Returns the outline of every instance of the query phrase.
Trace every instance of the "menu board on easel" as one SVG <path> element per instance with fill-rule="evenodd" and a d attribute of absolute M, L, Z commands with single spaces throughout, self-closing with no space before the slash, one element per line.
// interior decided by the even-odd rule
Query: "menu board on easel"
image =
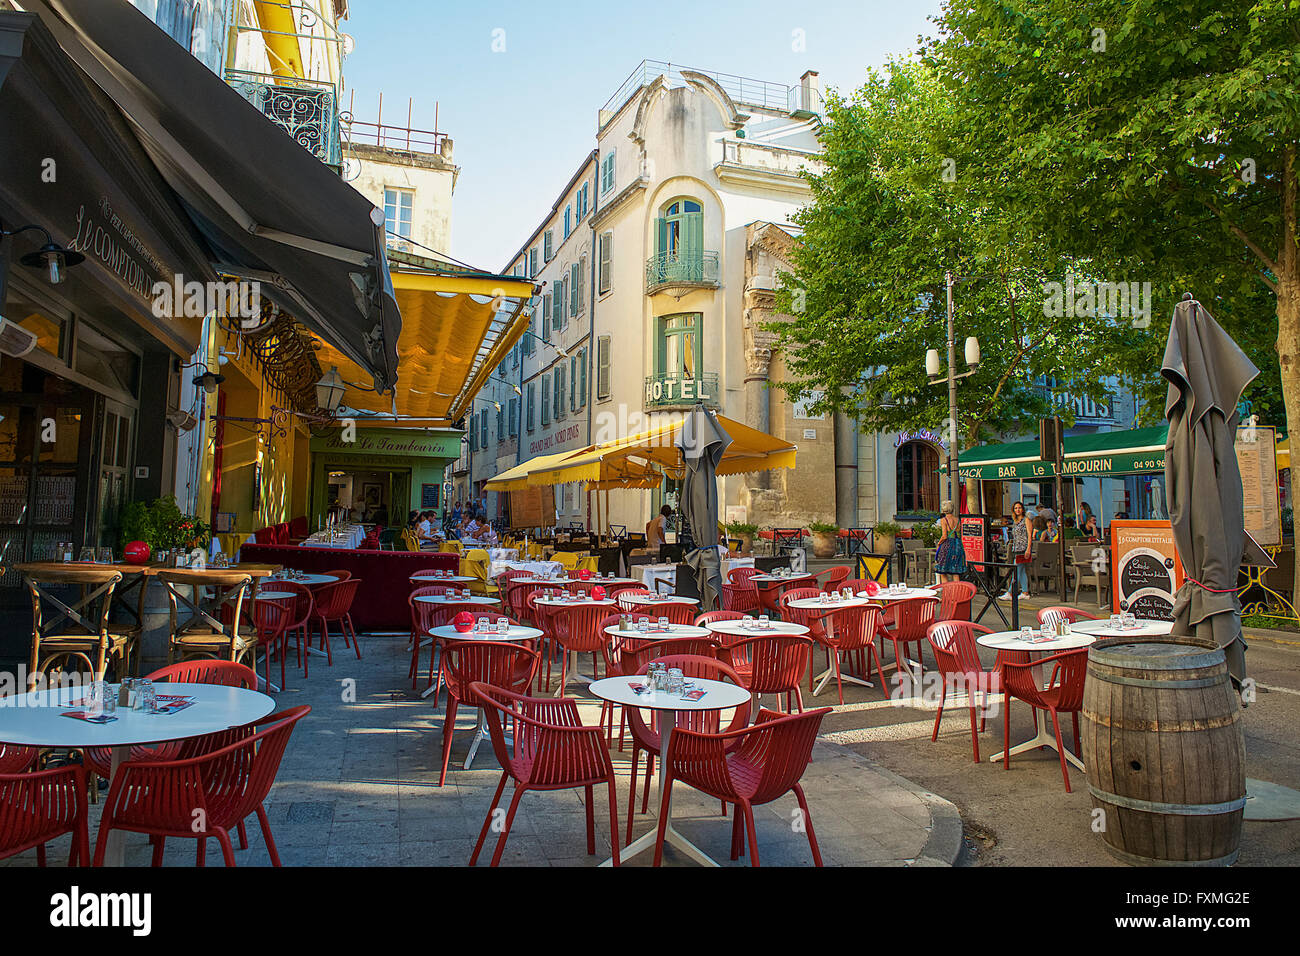
<path fill-rule="evenodd" d="M 1116 519 L 1110 524 L 1111 542 L 1112 605 L 1113 612 L 1131 611 L 1139 618 L 1155 620 L 1172 620 L 1174 597 L 1184 578 L 1184 571 L 1175 548 L 1172 525 L 1169 521 Z"/>
<path fill-rule="evenodd" d="M 1276 437 L 1274 427 L 1246 426 L 1237 428 L 1235 449 L 1242 482 L 1244 528 L 1262 546 L 1280 546 L 1282 542 L 1281 522 L 1276 463 Z"/>
<path fill-rule="evenodd" d="M 988 547 L 989 516 L 964 514 L 959 517 L 960 539 L 969 564 L 977 571 L 983 572 L 984 568 L 979 562 L 991 558 Z"/>
<path fill-rule="evenodd" d="M 553 488 L 547 487 L 530 487 L 509 492 L 511 526 L 516 529 L 524 529 L 550 527 L 555 524 L 555 505 Z"/>

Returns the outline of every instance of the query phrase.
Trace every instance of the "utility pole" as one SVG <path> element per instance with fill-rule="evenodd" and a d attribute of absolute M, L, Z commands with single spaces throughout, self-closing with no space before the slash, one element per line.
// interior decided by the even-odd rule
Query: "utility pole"
<path fill-rule="evenodd" d="M 953 291 L 954 282 L 953 273 L 949 270 L 945 273 L 947 302 L 947 356 L 948 378 L 949 415 L 950 429 L 947 468 L 949 483 L 949 492 L 948 499 L 953 502 L 954 511 L 960 512 L 959 487 L 959 478 L 957 471 L 959 464 L 957 412 L 955 332 Z"/>

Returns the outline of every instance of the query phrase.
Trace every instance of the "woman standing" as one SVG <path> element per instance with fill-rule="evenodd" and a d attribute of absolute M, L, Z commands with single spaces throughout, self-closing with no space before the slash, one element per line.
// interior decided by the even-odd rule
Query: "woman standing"
<path fill-rule="evenodd" d="M 953 503 L 949 500 L 942 503 L 939 525 L 941 536 L 935 551 L 935 567 L 942 583 L 957 581 L 967 568 L 967 561 L 959 532 L 959 522 L 954 513 Z"/>
<path fill-rule="evenodd" d="M 1016 563 L 1015 572 L 1021 594 L 1028 594 L 1027 562 L 1031 556 L 1031 537 L 1023 503 L 1017 500 L 1012 506 L 1010 537 L 1010 555 Z M 1012 600 L 1009 586 L 1007 592 L 999 596 L 999 600 Z"/>

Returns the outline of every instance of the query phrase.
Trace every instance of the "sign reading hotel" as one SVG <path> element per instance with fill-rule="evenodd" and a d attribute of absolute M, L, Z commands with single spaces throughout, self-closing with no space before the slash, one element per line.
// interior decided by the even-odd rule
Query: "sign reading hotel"
<path fill-rule="evenodd" d="M 1243 494 L 1243 514 L 1245 530 L 1262 546 L 1281 546 L 1282 540 L 1276 462 L 1276 436 L 1273 427 L 1246 426 L 1238 428 L 1235 444 L 1235 450 L 1241 478 Z"/>
<path fill-rule="evenodd" d="M 717 396 L 709 394 L 710 388 L 702 379 L 673 377 L 647 380 L 645 391 L 645 402 L 650 403 L 689 403 L 713 401 Z"/>
<path fill-rule="evenodd" d="M 1174 596 L 1184 580 L 1184 571 L 1174 546 L 1172 526 L 1169 521 L 1116 519 L 1110 525 L 1112 544 L 1112 603 L 1114 612 L 1131 611 L 1140 619 L 1172 620 Z M 1105 557 L 1095 556 L 1096 561 Z"/>
<path fill-rule="evenodd" d="M 460 433 L 450 432 L 427 433 L 403 429 L 357 428 L 354 442 L 344 442 L 341 430 L 322 438 L 312 438 L 311 451 L 364 455 L 380 455 L 404 457 L 420 457 L 457 458 L 460 448 Z"/>

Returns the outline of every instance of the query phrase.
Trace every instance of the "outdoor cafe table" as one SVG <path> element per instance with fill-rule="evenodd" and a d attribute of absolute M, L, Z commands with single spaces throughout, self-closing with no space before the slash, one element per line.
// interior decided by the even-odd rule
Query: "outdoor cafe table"
<path fill-rule="evenodd" d="M 1099 619 L 1095 620 L 1083 620 L 1072 623 L 1073 632 L 1082 632 L 1099 639 L 1115 637 L 1148 637 L 1169 635 L 1172 630 L 1172 621 L 1138 619 L 1136 627 L 1113 627 L 1108 619 Z"/>
<path fill-rule="evenodd" d="M 299 584 L 309 587 L 314 587 L 337 582 L 339 579 L 337 575 L 331 575 L 315 573 L 299 573 L 291 578 L 278 574 L 272 574 L 266 584 L 272 584 L 279 581 Z"/>
<path fill-rule="evenodd" d="M 329 548 L 354 550 L 359 547 L 366 535 L 366 528 L 358 523 L 332 533 L 325 531 L 316 532 L 300 542 L 299 547 Z"/>
<path fill-rule="evenodd" d="M 506 633 L 491 633 L 471 631 L 461 632 L 452 625 L 444 625 L 431 628 L 428 633 L 438 639 L 445 641 L 491 641 L 512 642 L 536 639 L 544 634 L 540 629 L 518 625 L 511 625 Z M 474 739 L 463 763 L 463 769 L 468 770 L 481 743 L 488 736 L 483 711 L 480 706 L 477 710 L 477 721 Z M 472 702 L 465 702 L 472 706 Z"/>
<path fill-rule="evenodd" d="M 820 598 L 807 598 L 790 601 L 788 607 L 806 610 L 822 610 L 829 611 L 845 608 L 864 607 L 874 602 L 861 597 L 849 598 L 851 599 L 840 598 L 823 602 Z M 815 686 L 813 696 L 820 694 L 830 679 L 835 676 L 834 666 L 828 666 L 826 670 L 814 677 Z M 842 680 L 854 682 L 866 687 L 874 687 L 874 684 L 864 679 L 845 673 L 841 673 Z M 827 617 L 824 626 L 828 637 L 834 638 L 834 626 L 833 617 Z"/>
<path fill-rule="evenodd" d="M 603 599 L 583 598 L 578 600 L 553 597 L 536 598 L 535 604 L 551 607 L 571 607 L 593 605 L 613 606 L 616 602 L 609 598 Z"/>
<path fill-rule="evenodd" d="M 748 579 L 757 589 L 760 606 L 771 614 L 776 615 L 780 614 L 779 599 L 784 589 L 791 587 L 803 587 L 815 583 L 815 575 L 807 572 L 800 572 L 786 575 L 756 574 Z"/>
<path fill-rule="evenodd" d="M 1072 628 L 1073 633 L 1047 641 L 1032 642 L 1022 639 L 1019 631 L 1006 631 L 989 633 L 977 637 L 977 644 L 1000 651 L 1017 651 L 1028 652 L 1037 657 L 1048 656 L 1065 651 L 1089 646 L 1098 639 L 1095 635 L 1081 632 L 1076 628 Z M 1057 751 L 1056 739 L 1049 731 L 1049 722 L 1044 715 L 1036 720 L 1037 729 L 1034 737 L 1011 748 L 1010 755 L 1016 755 L 1045 746 Z M 1085 769 L 1081 760 L 1067 750 L 1063 756 L 1081 770 Z M 991 763 L 1004 759 L 1005 751 L 1000 751 L 989 758 Z M 1035 668 L 1037 683 L 1041 686 L 1044 676 Z"/>
<path fill-rule="evenodd" d="M 421 595 L 414 598 L 417 602 L 433 604 L 447 604 L 451 603 L 464 604 L 499 605 L 500 599 L 481 595 L 473 595 L 469 596 L 445 595 Z"/>
<path fill-rule="evenodd" d="M 409 582 L 414 585 L 425 586 L 443 584 L 457 584 L 474 582 L 476 577 L 460 575 L 436 575 L 428 570 L 410 575 Z"/>
<path fill-rule="evenodd" d="M 771 636 L 802 636 L 809 633 L 809 627 L 791 622 L 769 621 L 767 627 L 760 627 L 756 621 L 746 628 L 741 620 L 721 620 L 708 622 L 705 626 L 708 631 L 747 638 Z"/>
<path fill-rule="evenodd" d="M 684 596 L 668 595 L 625 594 L 621 595 L 621 599 L 633 604 L 653 604 L 676 603 L 695 605 L 700 604 L 699 599 Z"/>
<path fill-rule="evenodd" d="M 110 783 L 133 746 L 188 739 L 247 725 L 271 713 L 275 701 L 265 694 L 241 688 L 207 684 L 161 683 L 154 686 L 163 693 L 196 698 L 192 706 L 170 714 L 150 714 L 118 707 L 113 722 L 97 723 L 61 716 L 65 712 L 79 710 L 73 703 L 89 694 L 88 686 L 77 685 L 0 698 L 0 743 L 31 747 L 80 749 L 109 746 L 112 752 Z M 121 866 L 124 861 L 124 830 L 114 830 L 109 834 L 104 861 L 105 866 Z M 118 685 L 110 685 L 114 694 Z"/>
<path fill-rule="evenodd" d="M 923 598 L 934 598 L 938 596 L 932 588 L 917 588 L 908 586 L 897 592 L 890 592 L 888 587 L 881 587 L 875 594 L 865 591 L 857 592 L 857 596 L 876 603 L 885 603 L 895 601 Z"/>
<path fill-rule="evenodd" d="M 658 711 L 661 736 L 659 771 L 660 813 L 668 817 L 664 843 L 673 845 L 702 865 L 717 866 L 716 862 L 677 831 L 671 824 L 671 804 L 663 806 L 664 770 L 665 760 L 669 752 L 672 731 L 679 713 L 695 711 L 711 711 L 732 709 L 750 700 L 749 690 L 735 684 L 699 678 L 693 678 L 695 688 L 706 691 L 699 700 L 687 700 L 680 695 L 659 691 L 637 695 L 630 685 L 646 683 L 644 676 L 639 678 L 614 677 L 592 682 L 588 689 L 598 698 L 629 708 Z M 654 827 L 623 849 L 620 860 L 625 861 L 655 846 L 658 828 Z M 612 858 L 600 865 L 612 866 Z"/>
<path fill-rule="evenodd" d="M 636 640 L 642 640 L 648 643 L 696 638 L 707 638 L 711 635 L 708 628 L 691 625 L 670 624 L 666 630 L 660 630 L 650 629 L 642 632 L 633 627 L 625 630 L 619 625 L 610 626 L 605 628 L 605 633 L 613 637 L 632 638 Z"/>

